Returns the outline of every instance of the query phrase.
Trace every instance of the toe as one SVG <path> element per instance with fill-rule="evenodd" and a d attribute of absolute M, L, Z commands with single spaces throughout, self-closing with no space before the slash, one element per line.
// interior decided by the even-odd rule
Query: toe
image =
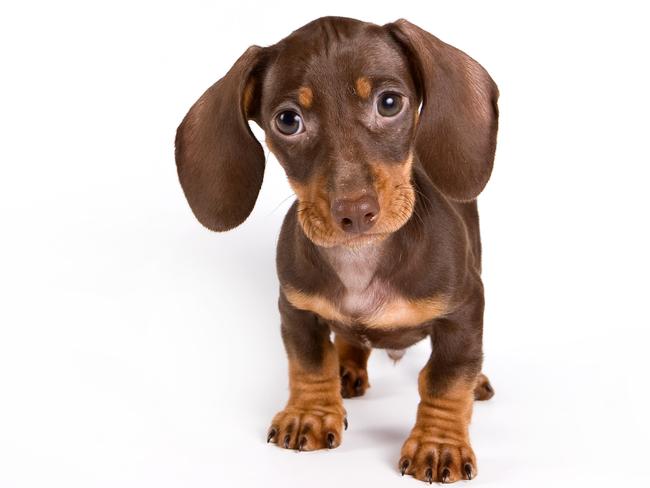
<path fill-rule="evenodd" d="M 267 443 L 274 442 L 276 442 L 276 438 L 278 431 L 277 426 L 271 426 L 267 433 Z"/>
<path fill-rule="evenodd" d="M 494 396 L 495 392 L 488 378 L 484 374 L 480 374 L 476 386 L 474 390 L 474 396 L 475 400 L 481 401 L 485 401 L 490 399 Z"/>
<path fill-rule="evenodd" d="M 339 412 L 324 413 L 318 410 L 306 410 L 286 409 L 275 416 L 267 434 L 267 442 L 272 442 L 285 449 L 294 449 L 300 451 L 308 451 L 326 448 L 335 448 L 341 444 L 343 427 L 346 422 L 345 411 L 342 407 Z"/>
<path fill-rule="evenodd" d="M 400 472 L 403 477 L 406 474 L 409 467 L 411 463 L 411 460 L 407 457 L 403 457 L 400 459 L 399 466 Z"/>
<path fill-rule="evenodd" d="M 351 398 L 361 396 L 363 395 L 369 386 L 367 376 L 367 371 L 363 368 L 355 364 L 349 363 L 340 367 L 341 389 L 341 395 L 345 398 Z"/>
<path fill-rule="evenodd" d="M 422 438 L 417 434 L 409 437 L 403 445 L 400 459 L 398 465 L 399 470 L 402 475 L 409 474 L 419 480 L 431 483 L 435 482 L 446 483 L 451 483 L 461 480 L 471 480 L 477 476 L 476 462 L 473 451 L 469 445 L 454 445 L 440 444 L 433 442 L 422 442 Z"/>

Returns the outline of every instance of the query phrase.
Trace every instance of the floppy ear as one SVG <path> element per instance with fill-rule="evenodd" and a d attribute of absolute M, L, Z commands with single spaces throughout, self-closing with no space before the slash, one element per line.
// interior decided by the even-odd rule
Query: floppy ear
<path fill-rule="evenodd" d="M 410 59 L 423 102 L 416 139 L 416 152 L 426 171 L 436 186 L 446 195 L 455 200 L 467 201 L 475 199 L 486 185 L 492 170 L 495 150 L 498 121 L 498 88 L 482 66 L 461 51 L 447 44 L 408 21 L 402 19 L 386 26 L 395 39 L 400 43 Z"/>
<path fill-rule="evenodd" d="M 255 110 L 254 92 L 261 86 L 255 75 L 261 62 L 262 48 L 253 45 L 239 58 L 227 74 L 207 90 L 191 108 L 177 130 L 175 155 L 179 179 L 186 197 L 195 216 L 205 227 L 217 231 L 228 230 L 242 223 L 252 211 L 262 184 L 265 162 L 263 149 L 253 135 L 246 119 L 252 117 L 251 110 Z"/>

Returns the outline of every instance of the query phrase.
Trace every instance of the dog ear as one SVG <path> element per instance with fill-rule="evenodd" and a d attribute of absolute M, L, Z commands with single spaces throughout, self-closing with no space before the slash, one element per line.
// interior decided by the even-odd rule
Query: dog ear
<path fill-rule="evenodd" d="M 217 231 L 229 230 L 243 222 L 251 213 L 262 184 L 265 162 L 263 149 L 251 131 L 247 119 L 254 118 L 259 102 L 259 92 L 261 85 L 259 74 L 263 60 L 263 48 L 252 46 L 239 58 L 225 76 L 209 88 L 191 108 L 178 128 L 176 136 L 176 162 L 180 182 L 191 209 L 198 220 L 207 228 Z"/>
<path fill-rule="evenodd" d="M 498 123 L 498 89 L 491 77 L 481 65 L 461 51 L 447 44 L 408 21 L 402 19 L 385 26 L 405 51 L 412 65 L 412 69 L 422 96 L 422 106 L 416 138 L 416 152 L 423 166 L 436 186 L 446 195 L 454 200 L 467 201 L 475 199 L 485 186 L 492 172 Z"/>

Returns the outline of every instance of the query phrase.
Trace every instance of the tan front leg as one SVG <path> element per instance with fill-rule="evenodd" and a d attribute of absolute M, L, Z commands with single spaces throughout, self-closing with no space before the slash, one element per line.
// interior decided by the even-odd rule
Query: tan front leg
<path fill-rule="evenodd" d="M 463 479 L 471 479 L 477 475 L 476 459 L 470 444 L 468 428 L 471 417 L 476 381 L 465 378 L 456 379 L 442 391 L 435 394 L 430 393 L 427 381 L 428 367 L 425 367 L 419 375 L 419 391 L 421 399 L 417 411 L 416 423 L 402 448 L 399 466 L 402 474 L 409 474 L 419 479 L 430 483 L 434 481 L 447 483 Z"/>
<path fill-rule="evenodd" d="M 340 390 L 339 365 L 336 349 L 329 339 L 329 327 L 319 323 L 311 313 L 294 309 L 281 301 L 282 331 L 289 361 L 289 382 L 290 394 L 286 407 L 274 417 L 266 440 L 286 449 L 311 450 L 336 447 L 341 444 L 342 432 L 347 423 Z"/>

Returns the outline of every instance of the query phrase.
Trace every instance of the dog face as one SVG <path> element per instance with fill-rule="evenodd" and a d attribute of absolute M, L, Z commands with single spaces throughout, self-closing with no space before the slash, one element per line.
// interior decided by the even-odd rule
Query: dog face
<path fill-rule="evenodd" d="M 335 35 L 326 25 L 304 27 L 279 44 L 277 57 L 268 69 L 262 88 L 261 120 L 266 134 L 266 142 L 281 163 L 298 198 L 298 219 L 307 236 L 321 246 L 356 243 L 386 235 L 400 228 L 410 216 L 413 208 L 414 194 L 410 181 L 415 124 L 419 100 L 405 57 L 396 41 L 380 26 L 341 22 Z"/>
<path fill-rule="evenodd" d="M 280 161 L 298 198 L 298 219 L 306 235 L 319 246 L 355 245 L 385 236 L 400 228 L 411 217 L 416 193 L 411 182 L 412 165 L 418 160 L 439 190 L 452 199 L 467 200 L 475 198 L 489 178 L 495 151 L 497 88 L 480 64 L 405 20 L 382 26 L 341 18 L 322 18 L 303 27 L 272 47 L 250 47 L 227 73 L 195 103 L 178 130 L 176 144 L 179 178 L 196 217 L 212 230 L 227 230 L 241 223 L 251 211 L 261 185 L 264 168 L 264 154 L 246 122 L 254 119 L 265 131 L 267 144 Z"/>

